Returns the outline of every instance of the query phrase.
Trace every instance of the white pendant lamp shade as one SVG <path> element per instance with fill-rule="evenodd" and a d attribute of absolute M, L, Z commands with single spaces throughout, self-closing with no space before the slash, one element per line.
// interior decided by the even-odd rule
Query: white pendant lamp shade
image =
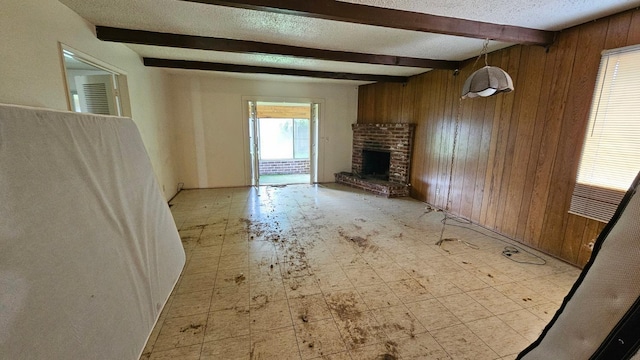
<path fill-rule="evenodd" d="M 462 92 L 462 98 L 488 97 L 503 92 L 509 92 L 514 90 L 513 82 L 508 73 L 498 67 L 490 66 L 486 66 L 472 73 L 464 84 Z"/>

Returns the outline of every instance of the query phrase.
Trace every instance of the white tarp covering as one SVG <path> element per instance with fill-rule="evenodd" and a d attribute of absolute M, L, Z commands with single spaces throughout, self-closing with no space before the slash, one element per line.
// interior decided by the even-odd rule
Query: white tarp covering
<path fill-rule="evenodd" d="M 184 265 L 185 257 L 179 236 L 167 205 L 160 192 L 147 154 L 136 126 L 130 119 L 46 110 L 0 104 L 0 359 L 137 359 Z"/>

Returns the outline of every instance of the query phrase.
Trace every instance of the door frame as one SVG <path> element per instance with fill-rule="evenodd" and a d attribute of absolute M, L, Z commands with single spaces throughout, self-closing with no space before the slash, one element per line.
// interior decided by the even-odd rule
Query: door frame
<path fill-rule="evenodd" d="M 64 79 L 63 83 L 67 101 L 67 107 L 69 111 L 74 111 L 73 102 L 68 82 L 68 76 L 64 58 L 66 54 L 71 55 L 78 60 L 105 71 L 109 73 L 113 76 L 116 92 L 114 95 L 118 110 L 119 116 L 130 117 L 132 116 L 129 94 L 127 76 L 126 72 L 114 66 L 69 46 L 61 42 L 58 42 L 58 48 L 60 56 L 60 64 Z"/>
<path fill-rule="evenodd" d="M 269 97 L 267 96 L 242 96 L 243 118 L 242 122 L 244 135 L 245 182 L 245 186 L 259 186 L 258 176 L 259 171 L 253 171 L 258 165 L 258 159 L 253 156 L 258 153 L 250 147 L 257 146 L 257 137 L 252 141 L 251 133 L 257 130 L 257 121 L 252 125 L 249 102 L 257 102 L 309 104 L 312 108 L 312 119 L 310 119 L 310 137 L 311 141 L 310 158 L 310 184 L 317 183 L 318 179 L 322 177 L 322 169 L 321 164 L 323 152 L 318 140 L 322 131 L 325 100 L 320 98 Z M 314 104 L 317 108 L 316 122 L 313 118 L 313 110 Z"/>

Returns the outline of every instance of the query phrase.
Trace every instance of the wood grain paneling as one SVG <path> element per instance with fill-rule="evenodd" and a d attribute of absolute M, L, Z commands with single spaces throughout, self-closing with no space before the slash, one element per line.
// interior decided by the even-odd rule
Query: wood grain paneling
<path fill-rule="evenodd" d="M 554 254 L 558 254 L 562 259 L 562 250 L 565 241 L 575 241 L 575 238 L 565 238 L 566 227 L 569 222 L 568 210 L 577 172 L 578 165 L 596 79 L 608 23 L 607 21 L 597 21 L 580 27 L 573 72 L 571 77 L 564 115 L 561 124 L 558 148 L 551 176 L 552 182 L 549 192 L 544 215 L 544 224 L 539 245 L 541 250 Z M 571 263 L 572 259 L 563 258 Z"/>
<path fill-rule="evenodd" d="M 582 267 L 590 257 L 589 243 L 597 237 L 605 224 L 568 213 L 602 50 L 640 44 L 640 10 L 635 9 L 562 31 L 550 49 L 527 46 L 515 46 L 490 54 L 489 63 L 506 69 L 514 81 L 516 91 L 489 98 L 481 98 L 458 101 L 462 83 L 479 65 L 467 62 L 456 77 L 452 71 L 438 70 L 410 78 L 407 84 L 378 83 L 360 87 L 358 123 L 410 122 L 417 124 L 411 174 L 412 196 L 442 208 L 446 207 L 456 118 L 459 118 L 459 129 L 451 189 L 450 212 Z"/>

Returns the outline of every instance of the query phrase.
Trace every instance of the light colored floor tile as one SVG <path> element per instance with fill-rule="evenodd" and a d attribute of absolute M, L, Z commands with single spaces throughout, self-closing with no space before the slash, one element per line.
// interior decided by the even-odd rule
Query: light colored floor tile
<path fill-rule="evenodd" d="M 344 273 L 342 269 L 339 268 L 334 271 L 330 272 L 319 272 L 315 273 L 315 276 L 318 280 L 318 285 L 323 293 L 329 293 L 333 291 L 353 288 L 353 284 L 351 282 Z"/>
<path fill-rule="evenodd" d="M 439 298 L 438 299 L 441 303 L 462 322 L 465 323 L 472 321 L 489 317 L 493 315 L 490 311 L 485 308 L 475 300 L 466 294 L 457 294 Z"/>
<path fill-rule="evenodd" d="M 529 341 L 497 317 L 493 317 L 472 322 L 466 324 L 469 329 L 494 351 L 501 356 L 505 356 L 519 352 L 529 345 Z"/>
<path fill-rule="evenodd" d="M 398 262 L 398 265 L 407 273 L 413 278 L 421 278 L 438 274 L 438 271 L 433 267 L 429 265 L 421 258 L 418 260 L 402 260 Z"/>
<path fill-rule="evenodd" d="M 221 359 L 230 360 L 251 360 L 251 342 L 249 336 L 239 336 L 241 337 L 236 337 L 213 341 L 205 342 L 202 346 L 202 350 L 200 360 L 217 360 Z"/>
<path fill-rule="evenodd" d="M 178 294 L 174 295 L 173 301 L 167 316 L 169 318 L 181 317 L 209 312 L 209 309 L 213 290 L 211 290 Z"/>
<path fill-rule="evenodd" d="M 447 280 L 441 275 L 431 275 L 424 277 L 415 279 L 423 286 L 435 297 L 440 297 L 463 293 L 462 290 Z"/>
<path fill-rule="evenodd" d="M 232 258 L 232 257 L 245 259 L 246 257 L 248 261 L 249 249 L 247 241 L 237 242 L 230 242 L 224 241 L 221 250 L 221 260 L 228 258 Z M 221 265 L 225 264 L 221 261 Z M 234 267 L 232 263 L 230 266 Z"/>
<path fill-rule="evenodd" d="M 160 351 L 156 351 L 152 353 L 149 359 L 152 360 L 171 360 L 175 359 L 188 360 L 196 360 L 200 359 L 201 345 L 197 344 L 198 345 L 187 346 L 173 349 L 169 350 Z"/>
<path fill-rule="evenodd" d="M 461 324 L 433 331 L 433 336 L 449 355 L 454 360 L 460 359 L 471 360 L 493 360 L 499 358 L 499 355 L 490 348 L 477 336 L 468 328 L 465 325 Z"/>
<path fill-rule="evenodd" d="M 360 347 L 350 350 L 351 357 L 355 360 L 356 359 L 368 360 L 391 359 L 398 359 L 398 352 L 395 341 L 388 341 Z"/>
<path fill-rule="evenodd" d="M 197 246 L 208 247 L 213 246 L 221 248 L 224 239 L 222 233 L 215 233 L 211 230 L 204 230 L 197 241 Z"/>
<path fill-rule="evenodd" d="M 248 267 L 240 267 L 242 268 L 219 269 L 216 276 L 216 287 L 233 286 L 240 285 L 248 281 L 249 272 L 248 271 Z"/>
<path fill-rule="evenodd" d="M 367 266 L 369 265 L 368 261 L 364 258 L 358 253 L 351 253 L 347 249 L 341 248 L 333 253 L 337 261 L 343 268 L 353 266 Z"/>
<path fill-rule="evenodd" d="M 382 328 L 387 337 L 394 340 L 399 338 L 408 337 L 414 337 L 418 334 L 426 332 L 426 328 L 422 325 L 408 309 L 405 305 L 399 305 L 390 307 L 380 308 L 376 310 L 371 310 L 374 316 Z"/>
<path fill-rule="evenodd" d="M 251 359 L 298 360 L 301 358 L 294 329 L 291 327 L 270 331 L 260 331 L 251 335 Z"/>
<path fill-rule="evenodd" d="M 401 300 L 397 297 L 385 283 L 378 283 L 378 284 L 360 287 L 355 288 L 361 296 L 368 308 L 372 310 L 385 307 L 394 306 L 402 304 Z"/>
<path fill-rule="evenodd" d="M 464 269 L 466 270 L 470 270 L 478 267 L 490 265 L 486 261 L 486 256 L 482 253 L 475 253 L 466 253 L 457 255 L 453 255 L 449 258 Z"/>
<path fill-rule="evenodd" d="M 218 287 L 214 288 L 211 300 L 210 311 L 225 310 L 229 310 L 239 308 L 245 308 L 249 306 L 250 300 L 249 283 L 244 282 L 230 286 Z"/>
<path fill-rule="evenodd" d="M 531 342 L 535 341 L 537 339 L 548 322 L 541 319 L 526 309 L 522 309 L 508 313 L 498 315 L 499 318 L 512 328 Z"/>
<path fill-rule="evenodd" d="M 458 288 L 465 292 L 481 289 L 488 288 L 491 286 L 480 279 L 472 273 L 474 271 L 460 270 L 462 271 L 451 272 L 440 275 L 445 279 L 450 282 Z"/>
<path fill-rule="evenodd" d="M 302 296 L 307 296 L 317 294 L 321 294 L 322 291 L 319 285 L 318 280 L 315 276 L 311 275 L 307 275 L 303 276 L 289 278 L 284 280 L 285 291 L 288 298 L 294 298 Z"/>
<path fill-rule="evenodd" d="M 407 337 L 396 340 L 399 355 L 401 359 L 405 359 L 420 360 L 420 359 L 447 360 L 452 359 L 433 337 L 430 333 L 422 333 L 414 336 Z"/>
<path fill-rule="evenodd" d="M 408 304 L 407 307 L 423 326 L 430 332 L 438 329 L 455 325 L 460 323 L 460 320 L 436 299 L 430 299 Z"/>
<path fill-rule="evenodd" d="M 333 255 L 329 253 L 319 259 L 310 257 L 310 265 L 316 275 L 320 273 L 326 273 L 330 274 L 337 273 L 341 273 L 342 269 L 340 265 L 337 260 L 333 257 Z"/>
<path fill-rule="evenodd" d="M 326 319 L 331 319 L 332 315 L 322 293 L 313 295 L 289 299 L 289 305 L 293 319 L 294 325 L 309 322 L 313 322 Z"/>
<path fill-rule="evenodd" d="M 192 190 L 182 191 L 173 201 L 172 212 L 179 226 L 187 258 L 187 264 L 144 349 L 142 359 L 184 358 L 219 359 L 318 359 L 337 360 L 354 359 L 513 359 L 521 348 L 535 339 L 552 316 L 579 273 L 578 269 L 550 258 L 545 266 L 518 264 L 500 255 L 505 244 L 468 229 L 446 227 L 445 237 L 460 239 L 437 246 L 443 213 L 425 212 L 425 204 L 407 198 L 387 199 L 335 184 L 321 186 L 301 185 Z M 467 246 L 464 241 L 477 245 L 478 250 Z"/>
<path fill-rule="evenodd" d="M 214 288 L 216 276 L 216 272 L 205 272 L 189 275 L 183 275 L 178 288 L 177 289 L 176 294 L 181 294 L 201 291 L 210 290 Z"/>
<path fill-rule="evenodd" d="M 517 283 L 510 283 L 506 284 L 494 286 L 495 289 L 499 291 L 512 300 L 517 304 L 525 308 L 530 308 L 534 306 L 550 302 L 550 300 L 548 299 L 541 293 L 536 292 Z"/>
<path fill-rule="evenodd" d="M 242 336 L 250 334 L 250 316 L 248 308 L 233 308 L 235 309 L 215 311 L 209 313 L 206 331 L 204 341 L 209 341 L 218 340 L 226 338 Z"/>
<path fill-rule="evenodd" d="M 310 359 L 319 357 L 323 355 L 337 353 L 346 351 L 346 347 L 334 322 L 331 318 L 314 322 L 297 323 L 295 327 L 299 350 L 303 359 Z"/>
<path fill-rule="evenodd" d="M 373 267 L 382 280 L 386 282 L 390 282 L 403 280 L 410 279 L 410 276 L 402 267 L 395 263 L 387 263 L 385 264 L 377 264 Z"/>
<path fill-rule="evenodd" d="M 451 253 L 446 255 L 442 255 L 435 257 L 430 257 L 428 263 L 428 264 L 440 274 L 451 273 L 457 272 L 465 269 L 461 265 L 455 262 L 455 260 L 450 257 Z"/>
<path fill-rule="evenodd" d="M 488 284 L 493 286 L 505 284 L 510 283 L 515 281 L 511 278 L 499 270 L 494 268 L 490 266 L 482 266 L 475 269 L 475 275 Z"/>
<path fill-rule="evenodd" d="M 508 355 L 501 358 L 499 359 L 502 360 L 513 360 L 517 359 L 517 355 L 520 353 L 516 353 L 514 354 Z"/>
<path fill-rule="evenodd" d="M 359 293 L 354 289 L 352 290 L 341 290 L 330 293 L 324 295 L 327 304 L 330 310 L 333 315 L 334 319 L 347 321 L 360 315 L 361 313 L 369 310 Z"/>
<path fill-rule="evenodd" d="M 183 275 L 190 275 L 199 273 L 212 272 L 216 272 L 218 268 L 219 257 L 215 256 L 211 257 L 205 257 L 191 258 L 185 267 L 183 271 Z"/>
<path fill-rule="evenodd" d="M 162 323 L 162 328 L 154 345 L 153 352 L 165 350 L 192 345 L 199 344 L 203 342 L 204 335 L 207 323 L 207 313 L 184 317 L 167 319 Z"/>
<path fill-rule="evenodd" d="M 196 259 L 197 258 L 216 258 L 220 256 L 222 247 L 221 245 L 215 245 L 205 246 L 201 245 L 202 237 L 198 242 L 198 246 L 194 247 L 191 254 L 192 258 Z"/>
<path fill-rule="evenodd" d="M 490 311 L 495 315 L 506 313 L 522 309 L 522 306 L 516 303 L 494 288 L 489 287 L 483 289 L 467 292 L 467 294 Z"/>
<path fill-rule="evenodd" d="M 563 288 L 568 292 L 575 282 L 576 278 L 579 276 L 580 272 L 576 269 L 564 272 L 545 276 L 541 277 L 541 278 L 549 281 Z"/>
<path fill-rule="evenodd" d="M 560 306 L 560 305 L 550 302 L 541 304 L 528 308 L 528 310 L 541 319 L 545 322 L 550 322 Z"/>
<path fill-rule="evenodd" d="M 338 329 L 348 349 L 353 349 L 369 345 L 383 342 L 388 339 L 382 330 L 382 328 L 370 311 L 364 311 L 348 317 L 343 316 L 335 319 Z"/>
<path fill-rule="evenodd" d="M 558 285 L 550 281 L 544 279 L 538 278 L 535 278 L 526 280 L 520 282 L 520 284 L 527 288 L 528 288 L 537 293 L 542 293 L 548 299 L 560 305 L 567 294 L 569 289 L 563 286 Z"/>
<path fill-rule="evenodd" d="M 250 307 L 251 331 L 261 331 L 281 328 L 286 327 L 290 327 L 293 325 L 287 300 L 282 300 L 270 301 L 262 304 L 252 305 Z"/>
<path fill-rule="evenodd" d="M 346 275 L 354 286 L 359 287 L 379 284 L 383 282 L 383 280 L 376 273 L 371 266 L 348 266 L 343 269 Z"/>
<path fill-rule="evenodd" d="M 282 277 L 277 259 L 273 259 L 266 264 L 256 265 L 250 265 L 249 274 L 249 282 L 252 284 L 273 281 L 277 281 L 282 282 Z"/>
<path fill-rule="evenodd" d="M 221 270 L 229 269 L 244 268 L 249 268 L 248 253 L 240 255 L 234 255 L 220 256 L 219 261 L 219 265 L 218 269 Z"/>
<path fill-rule="evenodd" d="M 387 283 L 387 284 L 398 298 L 404 303 L 408 303 L 415 302 L 427 299 L 433 298 L 433 295 L 430 294 L 426 287 L 416 280 L 414 279 L 406 279 L 404 280 L 396 281 Z"/>
<path fill-rule="evenodd" d="M 282 281 L 268 281 L 266 282 L 262 282 L 251 284 L 250 287 L 251 305 L 258 305 L 263 304 L 267 302 L 286 299 L 286 293 Z"/>
<path fill-rule="evenodd" d="M 345 352 L 336 353 L 334 354 L 324 355 L 316 359 L 321 360 L 353 360 L 349 352 L 345 351 Z"/>

